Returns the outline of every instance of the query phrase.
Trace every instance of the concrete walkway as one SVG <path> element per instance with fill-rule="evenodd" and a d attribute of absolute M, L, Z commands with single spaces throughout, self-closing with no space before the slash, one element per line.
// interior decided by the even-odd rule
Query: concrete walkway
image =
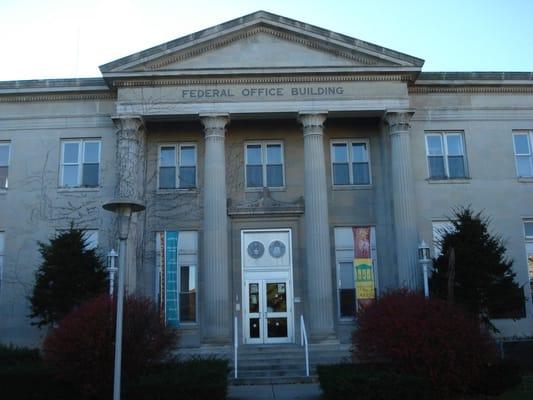
<path fill-rule="evenodd" d="M 264 400 L 268 399 L 273 400 L 320 400 L 322 393 L 318 383 L 311 383 L 309 384 L 287 384 L 265 385 L 252 385 L 234 386 L 230 385 L 228 389 L 228 400 Z"/>

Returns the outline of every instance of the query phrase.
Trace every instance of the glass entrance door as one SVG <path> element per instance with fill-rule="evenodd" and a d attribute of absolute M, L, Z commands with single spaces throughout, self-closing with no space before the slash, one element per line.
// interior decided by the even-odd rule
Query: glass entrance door
<path fill-rule="evenodd" d="M 292 299 L 290 298 L 289 281 L 280 279 L 275 280 L 264 279 L 260 280 L 252 280 L 246 281 L 245 327 L 246 331 L 246 342 L 259 344 L 264 343 L 284 343 L 290 341 L 291 335 L 290 322 L 289 318 L 291 314 L 290 306 Z"/>

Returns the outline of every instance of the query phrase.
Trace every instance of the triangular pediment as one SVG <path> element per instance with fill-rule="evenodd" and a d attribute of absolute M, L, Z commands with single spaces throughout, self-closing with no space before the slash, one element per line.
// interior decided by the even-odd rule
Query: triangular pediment
<path fill-rule="evenodd" d="M 412 71 L 420 71 L 423 60 L 329 31 L 262 11 L 246 16 L 120 59 L 100 67 L 104 77 L 164 75 L 182 75 L 200 73 L 237 73 L 258 71 L 265 73 L 279 70 L 284 71 L 315 72 L 320 70 L 365 71 L 393 70 Z"/>

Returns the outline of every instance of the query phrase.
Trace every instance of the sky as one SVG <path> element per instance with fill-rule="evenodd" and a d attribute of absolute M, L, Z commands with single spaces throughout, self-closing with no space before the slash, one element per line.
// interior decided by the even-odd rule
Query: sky
<path fill-rule="evenodd" d="M 533 71 L 533 0 L 273 0 L 267 1 L 165 0 L 0 0 L 0 81 L 31 79 L 93 77 L 101 76 L 98 66 L 136 52 L 259 10 L 264 10 L 298 20 L 424 59 L 423 71 Z"/>

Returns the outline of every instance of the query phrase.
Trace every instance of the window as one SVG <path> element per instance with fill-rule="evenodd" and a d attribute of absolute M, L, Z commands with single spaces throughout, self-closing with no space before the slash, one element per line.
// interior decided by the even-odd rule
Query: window
<path fill-rule="evenodd" d="M 156 296 L 159 300 L 167 324 L 176 326 L 182 323 L 195 323 L 197 319 L 196 305 L 197 301 L 197 263 L 198 239 L 196 231 L 163 231 L 156 233 L 156 256 L 157 274 L 156 279 L 157 283 Z"/>
<path fill-rule="evenodd" d="M 1 232 L 0 230 L 0 291 L 1 291 L 3 279 L 3 266 L 4 258 L 5 244 L 4 240 L 5 240 L 4 236 L 4 232 Z"/>
<path fill-rule="evenodd" d="M 442 221 L 433 221 L 432 224 L 433 240 L 434 248 L 433 257 L 438 258 L 441 254 L 441 242 L 444 236 L 449 232 L 454 232 L 455 228 L 452 222 L 446 220 Z"/>
<path fill-rule="evenodd" d="M 10 157 L 10 143 L 0 142 L 0 189 L 8 189 L 8 173 Z"/>
<path fill-rule="evenodd" d="M 335 245 L 335 252 L 337 271 L 338 305 L 338 310 L 339 318 L 345 320 L 353 320 L 355 315 L 357 304 L 356 299 L 354 257 L 354 236 L 352 227 L 338 227 L 334 229 Z M 374 280 L 377 290 L 377 257 L 375 228 L 370 226 L 370 252 L 374 274 Z"/>
<path fill-rule="evenodd" d="M 60 187 L 98 187 L 99 183 L 100 153 L 100 140 L 89 139 L 91 140 L 68 140 L 62 142 L 61 160 L 60 183 Z"/>
<path fill-rule="evenodd" d="M 281 142 L 258 142 L 256 143 L 247 143 L 245 146 L 245 162 L 246 166 L 245 170 L 246 178 L 246 188 L 257 188 L 268 187 L 272 188 L 284 186 L 283 146 Z"/>
<path fill-rule="evenodd" d="M 532 298 L 533 300 L 533 219 L 529 220 L 524 220 L 524 228 L 527 260 L 530 285 Z"/>
<path fill-rule="evenodd" d="M 331 143 L 331 151 L 333 186 L 352 185 L 369 185 L 371 181 L 369 153 L 369 142 L 366 140 L 351 140 L 349 141 L 335 141 Z"/>
<path fill-rule="evenodd" d="M 449 132 L 437 133 L 426 133 L 426 151 L 428 163 L 429 175 L 429 179 L 439 180 L 442 179 L 455 179 L 466 178 L 466 165 L 464 152 L 463 137 L 462 133 L 458 132 Z"/>
<path fill-rule="evenodd" d="M 513 134 L 515 158 L 517 175 L 519 177 L 533 177 L 533 160 L 532 153 L 533 135 L 533 131 L 520 131 Z"/>
<path fill-rule="evenodd" d="M 171 144 L 160 146 L 159 157 L 159 189 L 187 189 L 196 188 L 196 163 L 197 157 L 195 144 Z"/>

